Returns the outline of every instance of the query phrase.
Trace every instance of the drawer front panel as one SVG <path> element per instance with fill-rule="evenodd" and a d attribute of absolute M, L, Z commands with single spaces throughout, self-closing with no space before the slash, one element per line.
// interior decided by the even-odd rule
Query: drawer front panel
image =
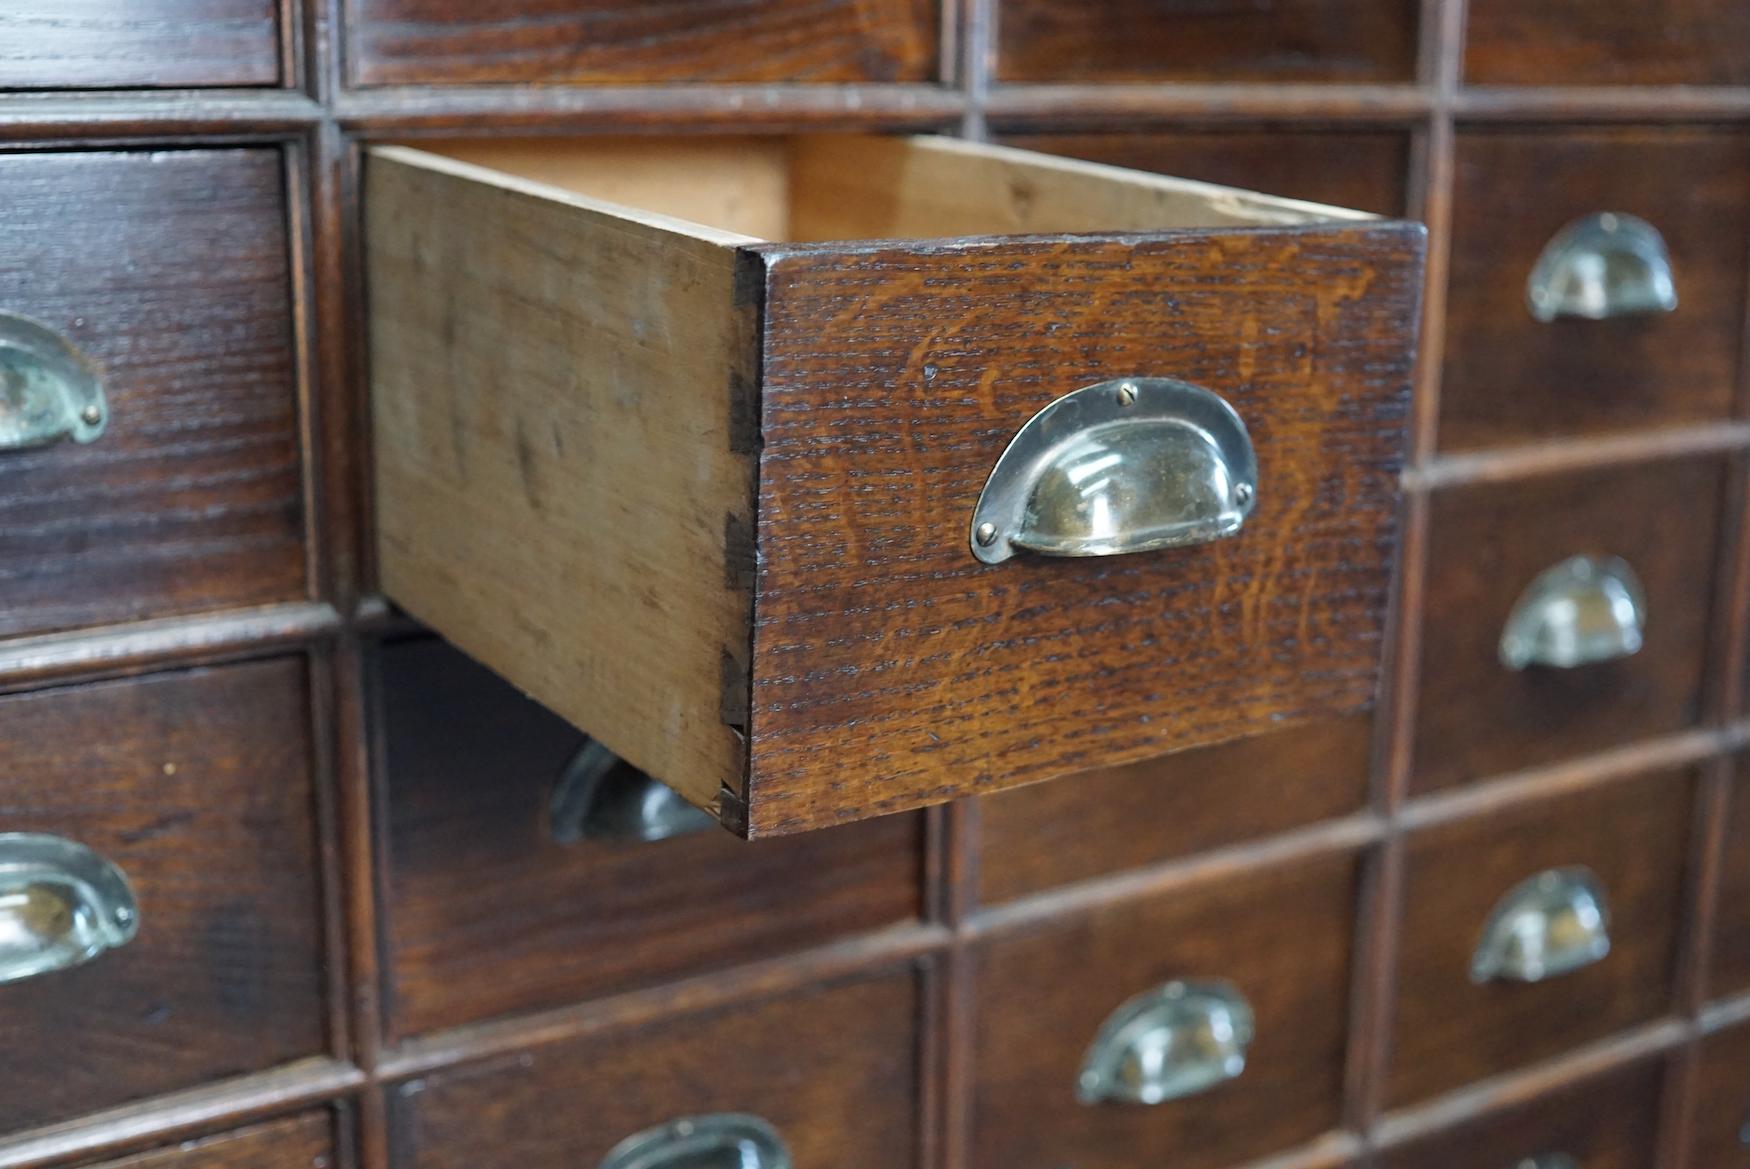
<path fill-rule="evenodd" d="M 1084 773 L 1068 781 L 1031 785 L 981 798 L 978 815 L 980 836 L 979 877 L 981 901 L 997 902 L 1111 872 L 1258 837 L 1358 810 L 1366 800 L 1372 726 L 1367 716 L 1351 716 L 1115 768 Z"/>
<path fill-rule="evenodd" d="M 1743 85 L 1750 81 L 1750 10 L 1736 0 L 1661 0 L 1657 5 L 1628 0 L 1472 0 L 1467 9 L 1464 75 L 1471 83 L 1513 85 Z"/>
<path fill-rule="evenodd" d="M 623 1140 L 680 1118 L 733 1114 L 760 1118 L 776 1132 L 798 1166 L 855 1166 L 859 1169 L 913 1169 L 917 1164 L 918 1047 L 914 1027 L 919 1001 L 916 975 L 907 971 L 797 993 L 784 999 L 637 1026 L 626 1032 L 537 1048 L 509 1058 L 446 1070 L 400 1086 L 391 1098 L 392 1162 L 398 1169 L 566 1169 L 598 1165 Z"/>
<path fill-rule="evenodd" d="M 184 1142 L 180 1145 L 103 1163 L 93 1169 L 329 1169 L 337 1163 L 333 1139 L 333 1118 L 326 1112 L 317 1112 L 260 1124 L 230 1133 Z"/>
<path fill-rule="evenodd" d="M 1741 758 L 1730 791 L 1725 823 L 1725 842 L 1715 899 L 1715 916 L 1709 989 L 1712 997 L 1720 998 L 1750 989 L 1750 770 Z"/>
<path fill-rule="evenodd" d="M 1526 1065 L 1656 1017 L 1670 1009 L 1678 923 L 1682 920 L 1693 790 L 1690 772 L 1669 772 L 1635 778 L 1418 830 L 1409 839 L 1388 1097 L 1392 1105 L 1409 1103 L 1483 1077 Z M 1510 946 L 1503 959 L 1484 968 L 1478 955 L 1493 952 L 1487 940 L 1511 919 L 1548 945 L 1547 968 L 1540 972 L 1515 966 Z M 1588 923 L 1577 881 L 1591 880 L 1606 921 Z M 1550 872 L 1541 892 L 1531 884 Z"/>
<path fill-rule="evenodd" d="M 1436 491 L 1433 497 L 1426 601 L 1424 609 L 1413 787 L 1424 792 L 1533 766 L 1684 728 L 1700 718 L 1718 524 L 1726 469 L 1724 458 L 1699 458 Z M 1625 617 L 1611 636 L 1590 644 L 1585 661 L 1567 667 L 1532 659 L 1516 669 L 1503 661 L 1502 638 L 1516 610 L 1527 624 L 1556 602 L 1535 587 L 1540 578 L 1578 556 L 1613 558 L 1624 563 L 1642 592 L 1639 620 Z M 1613 585 L 1576 580 L 1560 588 L 1586 596 Z M 1622 656 L 1638 636 L 1640 649 Z"/>
<path fill-rule="evenodd" d="M 31 318 L 60 334 L 101 369 L 109 414 L 105 431 L 93 441 L 0 452 L 6 483 L 0 502 L 0 634 L 11 635 L 299 598 L 306 594 L 301 485 L 284 172 L 277 150 L 238 150 L 0 155 L 0 255 L 0 311 Z"/>
<path fill-rule="evenodd" d="M 1521 1101 L 1444 1131 L 1387 1149 L 1379 1158 L 1382 1169 L 1529 1169 L 1564 1164 L 1558 1158 L 1570 1158 L 1576 1169 L 1652 1169 L 1655 1159 L 1665 1065 L 1657 1059 L 1594 1077 Z"/>
<path fill-rule="evenodd" d="M 1409 140 L 1404 134 L 1384 132 L 1328 132 L 1288 133 L 1249 130 L 1216 132 L 1152 132 L 1005 135 L 999 140 L 1016 147 L 1362 210 L 1384 215 L 1402 215 L 1406 210 Z"/>
<path fill-rule="evenodd" d="M 74 5 L 56 0 L 11 0 L 0 18 L 0 42 L 9 46 L 0 63 L 0 89 L 47 89 L 273 85 L 280 80 L 279 7 L 273 0 L 92 0 Z"/>
<path fill-rule="evenodd" d="M 1701 1042 L 1696 1085 L 1696 1098 L 1691 1113 L 1691 1151 L 1688 1163 L 1693 1169 L 1746 1169 L 1750 1164 L 1750 1024 L 1742 1024 L 1708 1036 Z"/>
<path fill-rule="evenodd" d="M 1265 9 L 1232 0 L 1214 3 L 1131 1 L 1090 6 L 1063 0 L 1003 0 L 997 18 L 999 79 L 1019 81 L 1381 81 L 1410 79 L 1414 69 L 1417 7 L 1402 0 L 1365 0 L 1340 4 L 1331 0 L 1280 0 Z"/>
<path fill-rule="evenodd" d="M 658 842 L 555 841 L 547 812 L 557 779 L 584 741 L 580 734 L 480 666 L 437 640 L 389 644 L 381 655 L 387 785 L 390 1001 L 395 1032 L 406 1034 L 630 988 L 742 960 L 753 960 L 914 918 L 921 904 L 922 834 L 919 816 L 901 816 L 750 846 L 709 822 L 697 833 Z"/>
<path fill-rule="evenodd" d="M 1395 543 L 1398 472 L 1417 297 L 1421 230 L 1404 224 L 1365 227 L 966 244 L 871 245 L 848 264 L 844 247 L 797 250 L 768 260 L 750 757 L 754 832 L 790 830 L 1107 765 L 1373 708 Z M 972 510 L 998 456 L 1033 414 L 1066 392 L 1125 376 L 1177 377 L 1215 391 L 1239 412 L 1257 452 L 1260 482 L 1253 511 L 1236 537 L 1140 555 L 1064 558 L 1024 554 L 996 566 L 979 563 L 967 545 Z"/>
<path fill-rule="evenodd" d="M 1041 1169 L 1072 1164 L 1084 1169 L 1110 1169 L 1156 1163 L 1207 1169 L 1290 1148 L 1338 1124 L 1358 873 L 1357 857 L 1346 854 L 1300 861 L 1113 906 L 1018 937 L 988 939 L 977 948 L 975 1163 L 981 1169 Z M 1174 982 L 1226 984 L 1249 1004 L 1255 1037 L 1243 1053 L 1244 1069 L 1235 1077 L 1153 1105 L 1108 1099 L 1086 1104 L 1078 1100 L 1079 1079 L 1096 1036 L 1122 1003 Z"/>
<path fill-rule="evenodd" d="M 823 82 L 925 82 L 937 76 L 939 12 L 925 0 L 738 0 L 726 5 L 695 0 L 655 7 L 628 0 L 524 0 L 485 8 L 452 0 L 351 0 L 351 59 L 354 81 L 363 85 L 440 84 Z"/>
<path fill-rule="evenodd" d="M 0 831 L 54 835 L 95 851 L 123 873 L 137 908 L 134 938 L 73 968 L 53 970 L 1 986 L 0 1044 L 10 1055 L 0 1075 L 0 1131 L 26 1127 L 322 1052 L 325 1041 L 320 917 L 305 668 L 294 658 L 13 695 L 0 700 L 0 718 L 29 732 L 8 737 L 0 756 L 9 783 L 0 804 Z M 51 924 L 56 903 L 40 901 Z"/>
<path fill-rule="evenodd" d="M 1750 135 L 1663 127 L 1650 130 L 1554 130 L 1465 133 L 1458 139 L 1452 257 L 1439 426 L 1442 449 L 1467 450 L 1566 436 L 1699 423 L 1729 415 L 1739 362 L 1739 333 L 1745 317 L 1745 252 L 1750 213 L 1741 196 L 1750 183 Z M 1671 312 L 1633 312 L 1623 293 L 1617 294 L 1622 315 L 1604 319 L 1535 319 L 1528 301 L 1528 281 L 1541 256 L 1564 226 L 1601 212 L 1638 217 L 1654 228 L 1665 245 L 1676 306 Z M 1627 245 L 1599 243 L 1603 255 Z"/>

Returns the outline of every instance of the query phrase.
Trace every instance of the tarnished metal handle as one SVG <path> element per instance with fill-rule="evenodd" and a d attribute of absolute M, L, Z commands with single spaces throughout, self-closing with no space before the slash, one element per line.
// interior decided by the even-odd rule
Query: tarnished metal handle
<path fill-rule="evenodd" d="M 0 984 L 76 967 L 133 939 L 138 928 L 138 909 L 134 894 L 120 869 L 90 848 L 59 836 L 29 833 L 0 833 Z"/>
<path fill-rule="evenodd" d="M 555 786 L 549 807 L 550 832 L 561 844 L 582 841 L 653 842 L 703 831 L 715 826 L 717 822 L 707 813 L 688 803 L 677 792 L 627 763 L 592 739 L 572 758 Z"/>
<path fill-rule="evenodd" d="M 1628 657 L 1643 648 L 1647 601 L 1641 583 L 1630 565 L 1617 557 L 1575 556 L 1539 574 L 1518 598 L 1503 628 L 1498 650 L 1501 663 L 1513 671 L 1538 666 L 1567 669 Z"/>
<path fill-rule="evenodd" d="M 0 312 L 0 450 L 25 449 L 68 439 L 85 444 L 100 436 L 108 420 L 102 384 L 90 362 L 65 340 L 44 325 L 24 317 Z"/>
<path fill-rule="evenodd" d="M 1602 960 L 1610 951 L 1608 906 L 1602 884 L 1592 871 L 1580 865 L 1543 871 L 1515 886 L 1497 903 L 1486 922 L 1471 961 L 1470 979 L 1478 985 L 1493 981 L 1532 983 L 1573 972 Z"/>
<path fill-rule="evenodd" d="M 617 1144 L 602 1161 L 598 1169 L 792 1169 L 792 1157 L 777 1131 L 765 1120 L 748 1114 L 723 1113 L 681 1118 L 636 1134 Z"/>
<path fill-rule="evenodd" d="M 1524 1158 L 1517 1162 L 1513 1169 L 1581 1169 L 1579 1162 L 1570 1154 L 1558 1151 L 1552 1151 Z"/>
<path fill-rule="evenodd" d="M 1527 287 L 1527 303 L 1533 317 L 1546 323 L 1563 317 L 1594 320 L 1674 312 L 1678 303 L 1668 249 L 1658 230 L 1646 221 L 1625 213 L 1599 212 L 1568 223 L 1548 242 L 1532 270 Z"/>
<path fill-rule="evenodd" d="M 1222 981 L 1173 981 L 1128 1000 L 1107 1018 L 1085 1056 L 1078 1079 L 1077 1096 L 1082 1103 L 1118 1102 L 1151 1105 L 1199 1094 L 1242 1074 L 1253 1033 L 1253 1012 L 1247 1000 L 1234 986 Z"/>
<path fill-rule="evenodd" d="M 1255 505 L 1258 475 L 1255 453 L 1243 420 L 1227 401 L 1207 389 L 1169 378 L 1129 378 L 1083 387 L 1048 404 L 1020 429 L 995 464 L 975 508 L 970 529 L 971 551 L 984 563 L 1000 563 L 1022 550 L 1050 556 L 1078 557 L 1107 556 L 1209 542 L 1238 532 Z"/>

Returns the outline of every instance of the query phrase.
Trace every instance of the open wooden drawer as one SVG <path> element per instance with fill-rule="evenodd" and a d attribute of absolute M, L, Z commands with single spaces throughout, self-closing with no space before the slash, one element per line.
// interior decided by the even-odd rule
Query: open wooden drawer
<path fill-rule="evenodd" d="M 381 586 L 393 601 L 633 762 L 748 836 L 798 831 L 1372 708 L 1394 555 L 1398 480 L 1417 317 L 1423 229 L 1343 210 L 943 138 L 802 137 L 797 139 L 471 142 L 371 149 L 364 178 Z"/>

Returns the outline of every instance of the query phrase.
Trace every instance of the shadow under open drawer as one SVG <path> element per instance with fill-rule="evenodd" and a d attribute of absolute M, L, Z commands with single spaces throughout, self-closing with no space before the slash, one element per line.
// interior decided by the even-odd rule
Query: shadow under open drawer
<path fill-rule="evenodd" d="M 389 598 L 612 749 L 748 836 L 788 833 L 1372 709 L 1395 549 L 1398 485 L 1421 273 L 1422 228 L 1348 211 L 950 139 L 807 137 L 790 139 L 454 142 L 372 149 L 366 165 L 366 225 L 380 571 Z"/>

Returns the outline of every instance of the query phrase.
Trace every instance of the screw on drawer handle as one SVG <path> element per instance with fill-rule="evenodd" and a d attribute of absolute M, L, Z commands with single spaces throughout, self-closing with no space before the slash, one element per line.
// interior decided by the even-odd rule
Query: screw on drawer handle
<path fill-rule="evenodd" d="M 1645 592 L 1631 565 L 1616 557 L 1574 556 L 1538 575 L 1518 598 L 1503 628 L 1498 649 L 1501 664 L 1516 671 L 1535 666 L 1568 669 L 1624 658 L 1637 653 L 1643 645 L 1646 616 Z"/>
<path fill-rule="evenodd" d="M 580 841 L 654 842 L 704 831 L 718 823 L 707 813 L 690 804 L 673 789 L 628 764 L 592 739 L 571 759 L 555 787 L 549 805 L 549 825 L 553 838 L 562 844 Z"/>
<path fill-rule="evenodd" d="M 1020 550 L 1062 557 L 1108 556 L 1210 542 L 1237 533 L 1255 505 L 1258 471 L 1252 443 L 1239 413 L 1219 395 L 1189 383 L 1169 378 L 1129 378 L 1079 388 L 1044 407 L 1018 431 L 992 469 L 973 513 L 969 539 L 974 556 L 986 563 L 1002 563 Z"/>
<path fill-rule="evenodd" d="M 41 324 L 21 316 L 0 312 L 0 450 L 22 449 L 50 444 L 68 438 L 81 443 L 91 442 L 103 432 L 107 421 L 107 409 L 102 384 L 90 363 L 64 339 Z"/>
<path fill-rule="evenodd" d="M 1609 911 L 1602 884 L 1594 873 L 1581 865 L 1543 871 L 1513 887 L 1492 909 L 1472 958 L 1470 976 L 1475 984 L 1502 981 L 1533 983 L 1570 973 L 1602 960 L 1610 951 Z"/>
<path fill-rule="evenodd" d="M 602 1161 L 598 1169 L 792 1169 L 792 1157 L 777 1131 L 765 1120 L 749 1114 L 721 1113 L 677 1119 L 633 1135 L 616 1145 Z"/>
<path fill-rule="evenodd" d="M 75 967 L 131 940 L 137 931 L 139 914 L 135 897 L 122 871 L 91 848 L 58 836 L 29 833 L 0 833 L 0 984 Z"/>
<path fill-rule="evenodd" d="M 1562 317 L 1595 320 L 1674 312 L 1678 303 L 1668 249 L 1658 230 L 1645 220 L 1624 213 L 1602 212 L 1579 218 L 1560 229 L 1544 248 L 1527 282 L 1527 303 L 1533 317 L 1545 323 Z"/>
<path fill-rule="evenodd" d="M 1199 1094 L 1242 1074 L 1254 1026 L 1252 1007 L 1238 990 L 1224 981 L 1172 981 L 1126 1001 L 1104 1021 L 1082 1064 L 1077 1085 L 1077 1099 L 1083 1103 L 1118 1102 L 1151 1105 Z"/>

